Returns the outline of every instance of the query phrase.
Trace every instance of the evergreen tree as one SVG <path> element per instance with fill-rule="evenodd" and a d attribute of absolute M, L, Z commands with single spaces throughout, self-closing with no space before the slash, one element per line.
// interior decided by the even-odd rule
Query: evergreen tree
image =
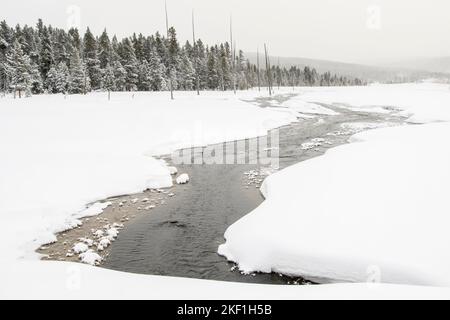
<path fill-rule="evenodd" d="M 164 91 L 168 89 L 166 78 L 165 79 L 166 74 L 166 70 L 164 65 L 161 61 L 159 56 L 155 49 L 151 50 L 149 66 L 150 70 L 150 80 L 151 78 L 150 90 L 157 91 Z"/>
<path fill-rule="evenodd" d="M 114 68 L 110 65 L 108 64 L 105 69 L 103 82 L 104 84 L 104 88 L 107 90 L 108 94 L 108 100 L 110 100 L 111 95 L 111 91 L 115 91 L 116 89 L 116 81 L 114 72 Z"/>
<path fill-rule="evenodd" d="M 91 32 L 88 27 L 84 37 L 83 44 L 84 49 L 83 56 L 86 67 L 91 83 L 92 89 L 97 90 L 101 88 L 102 74 L 100 67 L 100 60 L 98 59 L 98 55 L 97 42 L 95 38 Z"/>
<path fill-rule="evenodd" d="M 47 75 L 51 68 L 54 63 L 53 48 L 52 42 L 51 39 L 48 28 L 44 26 L 42 30 L 41 46 L 40 55 L 40 69 L 44 82 L 47 78 Z"/>
<path fill-rule="evenodd" d="M 32 86 L 31 90 L 33 94 L 40 94 L 44 92 L 44 89 L 42 77 L 37 64 L 33 62 L 32 61 L 31 68 L 31 76 Z"/>
<path fill-rule="evenodd" d="M 68 35 L 70 46 L 80 52 L 82 51 L 82 43 L 80 35 L 78 29 L 74 28 L 72 28 L 68 31 Z"/>
<path fill-rule="evenodd" d="M 122 51 L 122 58 L 123 66 L 126 72 L 126 80 L 125 87 L 127 91 L 136 91 L 138 82 L 139 74 L 139 68 L 137 59 L 135 55 L 134 49 L 129 39 L 125 39 L 123 42 Z"/>
<path fill-rule="evenodd" d="M 53 66 L 52 66 L 47 74 L 47 77 L 45 81 L 45 86 L 47 89 L 49 94 L 50 93 L 58 93 L 57 86 L 58 73 L 56 68 Z"/>
<path fill-rule="evenodd" d="M 74 93 L 86 93 L 93 89 L 111 91 L 129 91 L 142 90 L 146 91 L 175 90 L 196 90 L 198 77 L 199 90 L 229 90 L 234 88 L 247 89 L 258 85 L 267 86 L 270 78 L 271 83 L 280 86 L 331 86 L 364 85 L 365 81 L 340 76 L 328 72 L 321 74 L 311 67 L 300 68 L 292 67 L 272 66 L 269 71 L 260 70 L 246 59 L 242 51 L 238 51 L 237 57 L 231 50 L 229 43 L 221 43 L 208 47 L 199 39 L 194 43 L 187 42 L 182 46 L 178 43 L 176 30 L 171 27 L 166 39 L 158 33 L 147 37 L 135 34 L 119 42 L 115 36 L 110 40 L 106 29 L 97 40 L 88 27 L 82 40 L 77 29 L 72 28 L 68 31 L 45 25 L 40 19 L 35 27 L 23 26 L 18 25 L 12 29 L 5 21 L 0 22 L 0 91 L 30 94 L 67 92 Z"/>
<path fill-rule="evenodd" d="M 69 70 L 67 66 L 64 62 L 60 62 L 58 66 L 57 71 L 56 88 L 58 93 L 64 93 L 64 94 L 68 92 L 69 84 L 69 79 L 70 75 L 69 74 Z"/>
<path fill-rule="evenodd" d="M 209 50 L 207 68 L 208 72 L 207 77 L 207 88 L 210 89 L 215 90 L 219 88 L 219 74 L 217 68 L 218 64 L 217 61 L 216 52 L 214 47 L 213 47 Z"/>
<path fill-rule="evenodd" d="M 144 61 L 139 67 L 139 82 L 138 89 L 141 91 L 149 91 L 151 88 L 151 84 L 152 80 L 150 72 L 150 68 L 149 64 L 145 59 Z"/>
<path fill-rule="evenodd" d="M 183 90 L 191 90 L 195 89 L 195 81 L 196 77 L 195 74 L 195 70 L 193 66 L 191 61 L 188 56 L 186 50 L 183 50 L 181 54 L 180 68 L 179 73 L 180 75 L 179 84 Z"/>
<path fill-rule="evenodd" d="M 70 66 L 70 73 L 68 87 L 69 85 L 69 92 L 73 94 L 82 94 L 88 92 L 90 88 L 90 80 L 85 68 L 81 60 L 77 49 L 74 49 L 71 57 Z"/>
<path fill-rule="evenodd" d="M 113 66 L 115 82 L 115 89 L 119 91 L 124 91 L 126 90 L 127 80 L 127 72 L 123 66 L 122 65 L 120 61 L 115 61 Z"/>
<path fill-rule="evenodd" d="M 30 58 L 24 54 L 20 43 L 17 39 L 13 45 L 6 57 L 7 71 L 8 75 L 10 79 L 10 87 L 13 89 L 14 95 L 19 94 L 19 98 L 21 98 L 23 92 L 27 97 L 31 96 L 32 82 L 32 68 Z"/>
<path fill-rule="evenodd" d="M 206 49 L 202 41 L 199 39 L 196 44 L 195 49 L 196 47 L 196 53 L 197 61 L 198 62 L 193 65 L 196 67 L 196 71 L 198 75 L 200 84 L 200 90 L 204 90 L 208 88 L 208 71 L 207 62 L 208 62 Z"/>
<path fill-rule="evenodd" d="M 105 69 L 106 69 L 107 66 L 111 64 L 112 54 L 112 49 L 110 40 L 106 30 L 106 28 L 99 39 L 99 51 L 98 56 L 100 63 L 100 68 Z"/>
<path fill-rule="evenodd" d="M 167 38 L 168 46 L 168 65 L 169 81 L 171 85 L 173 90 L 177 89 L 178 85 L 178 72 L 180 63 L 179 56 L 180 49 L 178 43 L 176 31 L 174 27 L 171 27 L 168 32 L 168 40 Z"/>

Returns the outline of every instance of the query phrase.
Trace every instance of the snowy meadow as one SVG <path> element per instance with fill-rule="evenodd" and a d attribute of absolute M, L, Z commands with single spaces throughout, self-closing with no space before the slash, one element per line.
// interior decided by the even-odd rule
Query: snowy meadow
<path fill-rule="evenodd" d="M 449 205 L 446 196 L 450 179 L 450 149 L 446 140 L 450 133 L 450 91 L 448 85 L 430 84 L 408 84 L 359 87 L 303 88 L 281 108 L 260 108 L 248 101 L 264 95 L 255 91 L 225 92 L 203 92 L 200 97 L 191 92 L 176 92 L 176 100 L 170 101 L 166 93 L 114 93 L 109 102 L 105 93 L 95 93 L 85 96 L 41 95 L 26 99 L 0 98 L 0 194 L 0 216 L 5 227 L 0 234 L 0 296 L 4 298 L 22 297 L 59 298 L 274 298 L 375 298 L 416 297 L 437 298 L 450 296 L 450 261 L 447 231 Z M 74 226 L 81 217 L 93 214 L 89 207 L 111 196 L 141 191 L 147 188 L 171 187 L 172 181 L 168 164 L 156 158 L 181 148 L 204 145 L 264 135 L 270 130 L 298 120 L 305 113 L 319 118 L 329 111 L 315 104 L 319 102 L 383 113 L 388 108 L 408 117 L 415 125 L 375 130 L 355 135 L 350 144 L 334 149 L 323 156 L 296 165 L 268 177 L 261 190 L 266 198 L 264 204 L 230 227 L 218 252 L 238 264 L 243 272 L 277 272 L 343 282 L 357 282 L 361 284 L 337 284 L 299 287 L 232 284 L 127 274 L 70 263 L 40 261 L 35 249 L 56 239 L 55 233 Z"/>

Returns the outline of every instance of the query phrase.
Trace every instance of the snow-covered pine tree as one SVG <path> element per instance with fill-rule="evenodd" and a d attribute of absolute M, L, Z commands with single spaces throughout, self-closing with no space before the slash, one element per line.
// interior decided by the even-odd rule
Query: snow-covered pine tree
<path fill-rule="evenodd" d="M 2 90 L 5 94 L 7 90 L 8 75 L 6 67 L 6 52 L 9 47 L 9 44 L 5 39 L 3 34 L 1 24 L 0 27 L 0 90 Z M 4 21 L 1 23 L 5 23 Z"/>
<path fill-rule="evenodd" d="M 70 63 L 69 89 L 69 92 L 73 94 L 84 94 L 88 91 L 90 86 L 90 81 L 89 77 L 81 60 L 78 50 L 74 47 L 71 58 Z"/>
<path fill-rule="evenodd" d="M 180 49 L 179 44 L 177 39 L 177 35 L 176 31 L 174 27 L 170 27 L 168 31 L 167 47 L 168 51 L 168 66 L 169 82 L 171 82 L 172 88 L 175 91 L 178 87 L 178 73 L 180 62 L 180 56 L 179 58 Z"/>
<path fill-rule="evenodd" d="M 120 91 L 124 91 L 126 90 L 127 80 L 127 72 L 123 66 L 122 65 L 120 61 L 115 61 L 112 68 L 113 68 L 114 72 L 115 84 L 115 90 Z"/>
<path fill-rule="evenodd" d="M 221 73 L 220 71 L 223 84 L 223 89 L 225 90 L 232 89 L 232 71 L 231 58 L 232 60 L 231 54 L 230 47 L 228 43 L 225 44 L 220 46 L 220 51 L 219 56 L 220 64 L 219 62 Z"/>
<path fill-rule="evenodd" d="M 72 48 L 77 49 L 78 52 L 80 53 L 82 50 L 82 42 L 78 29 L 74 28 L 71 28 L 68 32 L 69 43 Z"/>
<path fill-rule="evenodd" d="M 168 55 L 169 57 L 168 50 L 166 44 L 166 40 L 162 37 L 161 36 L 159 32 L 156 32 L 155 36 L 154 45 L 162 63 L 165 65 L 166 69 L 168 68 Z"/>
<path fill-rule="evenodd" d="M 208 89 L 217 90 L 219 87 L 220 82 L 219 75 L 217 68 L 218 65 L 217 60 L 216 52 L 214 47 L 212 47 L 206 52 L 208 52 L 207 73 L 207 85 Z"/>
<path fill-rule="evenodd" d="M 217 70 L 218 76 L 218 87 L 217 89 L 224 91 L 225 91 L 225 81 L 223 72 L 222 67 L 221 54 L 220 49 L 218 45 L 217 44 L 214 48 L 215 59 L 216 67 L 215 65 L 215 70 Z"/>
<path fill-rule="evenodd" d="M 135 52 L 136 58 L 139 62 L 143 61 L 145 59 L 144 48 L 144 44 L 145 40 L 142 34 L 139 34 L 139 36 L 136 36 L 136 34 L 133 34 L 132 42 L 133 48 Z"/>
<path fill-rule="evenodd" d="M 195 81 L 196 77 L 195 70 L 193 66 L 192 62 L 189 58 L 186 50 L 182 50 L 180 56 L 179 78 L 178 80 L 180 87 L 184 90 L 191 90 L 195 89 Z"/>
<path fill-rule="evenodd" d="M 83 44 L 83 59 L 91 82 L 91 86 L 93 90 L 97 90 L 101 88 L 102 74 L 100 67 L 100 60 L 98 59 L 98 55 L 97 42 L 95 38 L 88 27 L 84 37 Z"/>
<path fill-rule="evenodd" d="M 128 91 L 135 91 L 137 90 L 139 67 L 137 59 L 135 54 L 134 49 L 129 39 L 125 39 L 122 44 L 122 62 L 123 66 L 126 71 L 126 80 L 125 89 Z"/>
<path fill-rule="evenodd" d="M 27 97 L 31 96 L 32 82 L 32 76 L 31 78 L 32 68 L 30 58 L 23 52 L 22 47 L 19 41 L 15 40 L 13 46 L 9 51 L 6 57 L 6 67 L 8 75 L 10 82 L 9 84 L 14 93 L 14 97 L 16 97 L 16 93 L 18 93 L 20 99 L 22 96 L 22 92 Z"/>
<path fill-rule="evenodd" d="M 150 86 L 150 90 L 155 91 L 164 91 L 168 90 L 167 82 L 166 77 L 166 71 L 165 67 L 160 58 L 155 48 L 153 48 L 150 54 L 149 66 L 150 70 L 150 77 L 151 81 Z"/>
<path fill-rule="evenodd" d="M 54 66 L 52 66 L 49 71 L 48 71 L 46 80 L 45 81 L 45 86 L 47 89 L 48 93 L 52 93 L 53 94 L 58 93 L 57 86 L 58 72 L 56 67 Z"/>
<path fill-rule="evenodd" d="M 151 81 L 152 81 L 150 72 L 150 68 L 149 64 L 146 59 L 140 64 L 139 69 L 138 90 L 143 91 L 149 91 L 151 87 Z"/>
<path fill-rule="evenodd" d="M 40 19 L 35 27 L 17 25 L 14 29 L 9 27 L 5 21 L 0 22 L 0 90 L 6 92 L 14 90 L 10 73 L 14 72 L 6 60 L 6 54 L 11 54 L 13 43 L 17 40 L 21 46 L 23 55 L 30 59 L 31 90 L 33 94 L 43 93 L 47 86 L 50 92 L 62 92 L 66 90 L 77 93 L 85 93 L 90 90 L 91 77 L 94 89 L 108 89 L 112 83 L 104 84 L 114 74 L 114 90 L 167 90 L 171 82 L 173 89 L 193 90 L 197 87 L 194 77 L 198 74 L 200 90 L 209 89 L 215 90 L 220 89 L 227 90 L 232 89 L 235 77 L 237 87 L 245 89 L 258 85 L 258 68 L 246 59 L 240 50 L 237 56 L 231 51 L 229 42 L 208 47 L 193 35 L 195 46 L 187 41 L 183 47 L 178 44 L 175 28 L 170 28 L 167 39 L 158 33 L 147 37 L 141 34 L 126 38 L 119 42 L 115 36 L 110 41 L 106 30 L 98 39 L 88 30 L 83 41 L 77 29 L 64 30 L 47 26 Z M 329 74 L 320 74 L 312 68 L 301 69 L 297 67 L 289 68 L 270 66 L 270 56 L 265 70 L 259 72 L 261 86 L 275 83 L 280 86 L 319 85 L 364 85 L 364 81 Z M 64 65 L 69 68 L 69 86 L 64 85 L 64 78 L 60 74 L 67 74 Z M 75 49 L 79 57 L 74 60 Z M 235 72 L 231 66 L 236 65 Z"/>
<path fill-rule="evenodd" d="M 36 63 L 32 62 L 31 65 L 31 74 L 32 88 L 31 90 L 33 94 L 40 94 L 44 92 L 44 87 L 41 74 L 39 70 L 39 66 Z"/>
<path fill-rule="evenodd" d="M 116 81 L 114 72 L 114 68 L 109 64 L 105 67 L 104 73 L 104 77 L 103 82 L 105 90 L 107 90 L 108 94 L 108 100 L 110 100 L 111 96 L 111 91 L 115 91 L 116 89 Z"/>
<path fill-rule="evenodd" d="M 100 68 L 102 69 L 106 69 L 111 63 L 111 59 L 112 51 L 111 42 L 108 35 L 107 31 L 105 29 L 99 39 L 98 44 L 98 58 L 100 62 Z"/>
<path fill-rule="evenodd" d="M 40 58 L 40 69 L 43 80 L 46 81 L 48 72 L 49 72 L 51 68 L 54 63 L 53 46 L 50 34 L 48 29 L 45 25 L 42 30 L 40 52 L 39 56 Z"/>
<path fill-rule="evenodd" d="M 195 47 L 196 51 L 197 63 L 193 65 L 196 67 L 196 71 L 198 75 L 200 84 L 200 89 L 203 90 L 207 89 L 208 85 L 208 72 L 207 63 L 208 61 L 206 53 L 205 45 L 203 44 L 202 40 L 198 39 Z"/>
<path fill-rule="evenodd" d="M 62 62 L 66 64 L 69 62 L 70 57 L 68 49 L 68 39 L 65 33 L 65 32 L 58 30 L 56 33 L 55 37 L 56 39 L 53 43 L 54 58 L 54 62 L 57 66 Z"/>
<path fill-rule="evenodd" d="M 111 48 L 110 67 L 113 71 L 114 75 L 114 80 L 115 82 L 113 91 L 126 91 L 126 81 L 127 73 L 123 66 L 121 62 L 121 58 L 119 54 L 119 49 L 120 45 L 119 44 L 116 36 L 113 36 L 111 43 Z"/>
<path fill-rule="evenodd" d="M 60 62 L 57 68 L 57 70 L 56 89 L 58 93 L 62 93 L 66 94 L 68 92 L 69 84 L 69 70 L 67 66 L 64 62 Z"/>

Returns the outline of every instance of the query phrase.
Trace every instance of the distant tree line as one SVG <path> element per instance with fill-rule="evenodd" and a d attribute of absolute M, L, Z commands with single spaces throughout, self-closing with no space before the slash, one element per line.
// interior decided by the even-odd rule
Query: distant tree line
<path fill-rule="evenodd" d="M 273 86 L 333 86 L 364 85 L 363 81 L 330 74 L 318 74 L 314 68 L 305 68 L 272 66 L 268 72 L 249 62 L 242 51 L 232 52 L 229 42 L 208 46 L 199 39 L 195 43 L 187 42 L 180 46 L 175 28 L 170 28 L 166 36 L 159 33 L 149 36 L 135 34 L 119 41 L 116 36 L 110 37 L 106 30 L 97 38 L 88 28 L 82 37 L 77 29 L 64 30 L 45 25 L 40 19 L 35 27 L 17 25 L 14 29 L 4 21 L 0 23 L 0 88 L 3 92 L 13 93 L 19 97 L 44 93 L 85 94 L 92 91 L 160 91 L 169 90 L 169 85 L 175 90 L 203 90 L 220 90 L 245 89 L 268 86 L 269 80 Z"/>

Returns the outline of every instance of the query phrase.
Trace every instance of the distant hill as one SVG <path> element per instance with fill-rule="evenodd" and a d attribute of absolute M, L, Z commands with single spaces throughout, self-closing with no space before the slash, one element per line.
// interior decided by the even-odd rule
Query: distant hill
<path fill-rule="evenodd" d="M 402 61 L 393 62 L 391 63 L 385 64 L 385 66 L 390 67 L 398 67 L 405 68 L 413 70 L 422 70 L 430 72 L 443 73 L 450 73 L 450 57 L 437 57 L 435 58 L 424 58 L 410 59 Z"/>
<path fill-rule="evenodd" d="M 435 64 L 430 63 L 430 68 L 422 69 L 419 64 L 417 68 L 411 68 L 408 63 L 403 67 L 399 65 L 385 66 L 372 66 L 331 61 L 306 58 L 286 57 L 271 57 L 271 61 L 272 65 L 277 65 L 279 60 L 280 65 L 288 67 L 293 66 L 298 66 L 302 68 L 306 66 L 314 67 L 319 73 L 330 72 L 335 74 L 363 79 L 370 82 L 413 81 L 430 78 L 439 78 L 450 79 L 450 58 L 448 58 L 448 69 L 439 68 L 437 61 Z M 256 53 L 248 52 L 244 54 L 252 63 L 256 63 L 257 58 Z M 265 58 L 260 54 L 261 64 Z M 447 70 L 444 72 L 441 70 Z M 264 68 L 263 64 L 261 67 Z"/>

